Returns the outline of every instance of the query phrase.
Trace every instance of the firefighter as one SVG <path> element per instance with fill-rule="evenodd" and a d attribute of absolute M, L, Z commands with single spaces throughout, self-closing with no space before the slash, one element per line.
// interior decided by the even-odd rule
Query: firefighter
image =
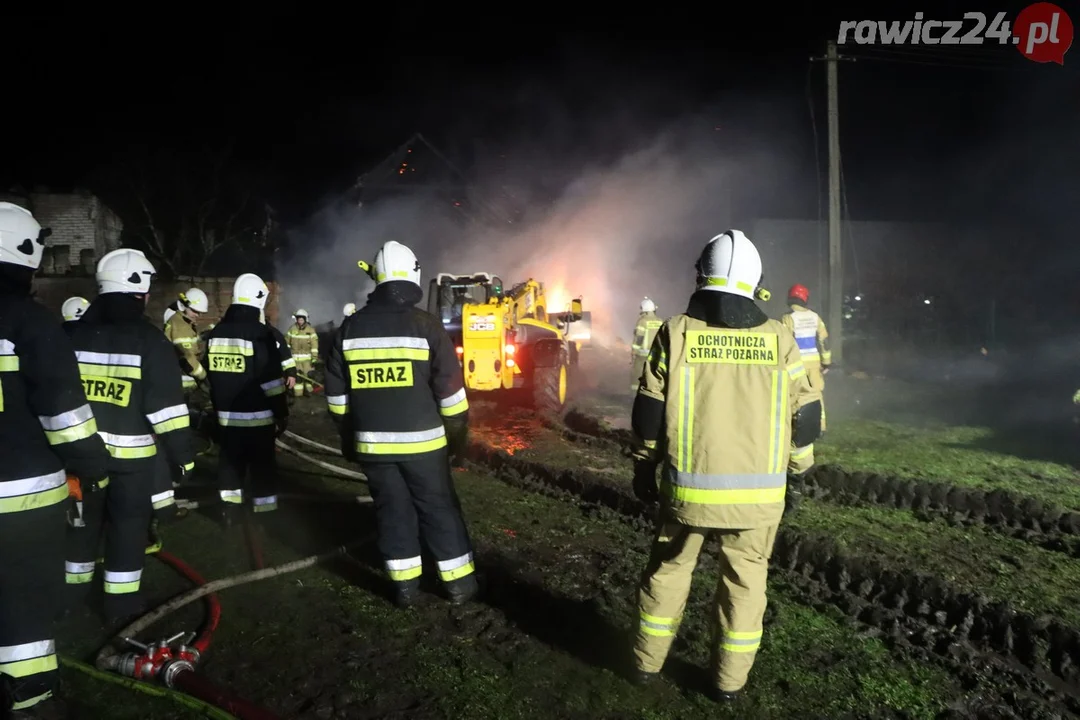
<path fill-rule="evenodd" d="M 350 316 L 355 313 L 357 308 L 355 303 L 349 302 L 343 306 L 343 318 L 346 318 Z"/>
<path fill-rule="evenodd" d="M 639 622 L 635 650 L 639 682 L 648 682 L 660 672 L 677 632 L 700 551 L 711 534 L 719 539 L 721 568 L 713 637 L 712 697 L 718 701 L 734 699 L 745 684 L 762 637 L 768 563 L 785 504 L 786 466 L 791 447 L 810 444 L 819 431 L 820 395 L 809 383 L 793 337 L 778 321 L 769 319 L 753 300 L 769 296 L 760 286 L 762 276 L 759 252 L 741 231 L 731 230 L 711 239 L 696 262 L 697 286 L 685 312 L 666 321 L 654 340 L 633 409 L 633 427 L 640 444 L 635 451 L 634 493 L 647 503 L 662 498 L 657 533 L 639 593 Z M 655 470 L 662 463 L 662 483 L 658 491 Z"/>
<path fill-rule="evenodd" d="M 160 475 L 157 456 L 160 450 L 182 476 L 194 469 L 194 454 L 188 406 L 184 402 L 180 372 L 171 343 L 143 316 L 156 269 L 140 250 L 118 249 L 103 256 L 95 269 L 99 293 L 71 335 L 86 395 L 98 419 L 98 430 L 111 457 L 109 468 L 112 481 L 104 496 L 104 507 L 86 508 L 86 532 L 79 532 L 68 551 L 67 580 L 77 598 L 87 591 L 94 574 L 98 540 L 106 517 L 104 566 L 105 613 L 110 622 L 119 622 L 143 610 L 139 590 L 144 566 L 147 531 L 154 510 L 175 504 L 170 489 L 165 497 L 151 498 Z"/>
<path fill-rule="evenodd" d="M 5 449 L 0 467 L 0 711 L 5 718 L 27 708 L 44 709 L 58 679 L 53 626 L 64 584 L 63 575 L 65 528 L 69 491 L 65 471 L 79 478 L 76 492 L 95 495 L 107 482 L 107 453 L 82 387 L 71 344 L 52 313 L 31 298 L 32 277 L 40 264 L 47 234 L 26 208 L 0 201 L 0 447 Z"/>
<path fill-rule="evenodd" d="M 175 304 L 176 309 L 167 319 L 164 326 L 164 331 L 167 338 L 174 346 L 182 371 L 182 380 L 185 393 L 190 395 L 206 377 L 206 372 L 199 361 L 200 351 L 200 338 L 196 323 L 200 315 L 209 311 L 208 299 L 204 291 L 197 288 L 191 288 L 185 292 L 181 292 Z"/>
<path fill-rule="evenodd" d="M 84 297 L 74 296 L 66 300 L 62 305 L 61 312 L 66 327 L 66 323 L 74 322 L 80 319 L 90 303 Z"/>
<path fill-rule="evenodd" d="M 223 522 L 226 527 L 233 525 L 242 511 L 246 485 L 254 513 L 274 511 L 277 506 L 277 478 L 275 439 L 286 428 L 288 412 L 282 366 L 274 335 L 261 319 L 270 290 L 264 281 L 256 274 L 244 273 L 235 280 L 230 307 L 209 336 L 203 363 L 208 372 L 212 403 L 216 411 L 221 449 L 218 480 Z"/>
<path fill-rule="evenodd" d="M 274 326 L 266 323 L 265 316 L 265 311 L 260 314 L 260 319 L 269 329 L 274 337 L 281 363 L 282 372 L 285 380 L 286 391 L 290 391 L 296 386 L 297 378 L 296 363 L 292 356 L 291 352 L 283 334 Z M 289 396 L 291 402 L 293 396 Z"/>
<path fill-rule="evenodd" d="M 463 452 L 467 436 L 467 400 L 453 344 L 438 319 L 414 306 L 422 299 L 419 263 L 410 249 L 392 240 L 381 247 L 372 267 L 362 260 L 360 264 L 377 282 L 366 306 L 348 318 L 334 338 L 327 365 L 325 392 L 331 417 L 341 424 L 345 457 L 358 461 L 367 476 L 376 511 L 379 547 L 395 589 L 398 606 L 407 607 L 417 600 L 422 569 L 421 540 L 435 557 L 441 580 L 452 602 L 461 605 L 477 595 L 472 548 L 451 476 L 450 455 Z"/>
<path fill-rule="evenodd" d="M 831 362 L 831 352 L 829 348 L 827 329 L 819 314 L 808 307 L 809 291 L 806 286 L 795 283 L 788 292 L 788 309 L 781 318 L 781 322 L 794 334 L 811 385 L 823 395 L 824 389 L 824 375 L 828 373 Z M 824 403 L 822 398 L 821 434 L 826 432 L 826 415 Z"/>
<path fill-rule="evenodd" d="M 632 350 L 632 365 L 631 392 L 637 392 L 640 379 L 645 367 L 648 354 L 657 331 L 663 323 L 656 315 L 656 305 L 650 298 L 645 297 L 640 304 L 640 313 L 635 329 Z"/>
<path fill-rule="evenodd" d="M 318 335 L 309 322 L 308 312 L 302 308 L 293 313 L 294 323 L 289 329 L 286 335 L 290 352 L 296 364 L 298 380 L 293 390 L 295 396 L 309 396 L 313 390 L 311 375 L 313 367 L 319 358 Z"/>

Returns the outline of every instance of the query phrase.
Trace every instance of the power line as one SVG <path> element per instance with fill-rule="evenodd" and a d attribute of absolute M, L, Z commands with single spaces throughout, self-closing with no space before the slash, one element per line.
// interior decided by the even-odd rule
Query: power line
<path fill-rule="evenodd" d="M 895 51 L 890 51 L 867 48 L 861 48 L 859 53 L 847 56 L 857 62 L 865 60 L 881 62 L 965 69 L 1009 71 L 1017 71 L 1023 68 L 1022 64 L 1013 66 L 1002 64 L 970 62 L 963 63 L 957 62 L 947 62 L 940 60 L 924 60 L 899 54 Z"/>

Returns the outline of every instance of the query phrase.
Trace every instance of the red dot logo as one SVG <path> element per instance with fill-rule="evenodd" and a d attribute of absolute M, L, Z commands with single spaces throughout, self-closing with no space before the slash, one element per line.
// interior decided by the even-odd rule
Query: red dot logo
<path fill-rule="evenodd" d="M 1062 8 L 1050 2 L 1039 2 L 1028 6 L 1019 13 L 1013 25 L 1013 42 L 1024 57 L 1034 62 L 1043 63 L 1053 62 L 1063 66 L 1063 57 L 1072 44 L 1074 33 L 1073 25 L 1070 17 Z"/>

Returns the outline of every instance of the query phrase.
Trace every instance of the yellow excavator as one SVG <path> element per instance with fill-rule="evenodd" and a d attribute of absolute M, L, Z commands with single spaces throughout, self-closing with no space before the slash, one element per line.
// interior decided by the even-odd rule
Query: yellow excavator
<path fill-rule="evenodd" d="M 501 395 L 512 393 L 525 395 L 533 407 L 546 413 L 560 413 L 566 409 L 571 377 L 577 364 L 579 350 L 591 343 L 590 313 L 583 312 L 581 298 L 573 299 L 568 308 L 550 312 L 543 284 L 531 278 L 505 291 L 501 279 L 488 272 L 463 275 L 440 273 L 429 284 L 428 311 L 440 318 L 454 342 L 468 391 Z"/>

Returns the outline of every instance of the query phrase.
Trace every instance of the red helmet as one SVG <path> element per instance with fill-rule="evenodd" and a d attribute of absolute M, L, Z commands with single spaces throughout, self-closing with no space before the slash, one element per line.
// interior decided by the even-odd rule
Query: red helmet
<path fill-rule="evenodd" d="M 803 304 L 808 303 L 809 297 L 809 291 L 806 286 L 799 284 L 795 284 L 790 289 L 788 293 L 789 299 L 796 299 L 802 302 Z"/>

